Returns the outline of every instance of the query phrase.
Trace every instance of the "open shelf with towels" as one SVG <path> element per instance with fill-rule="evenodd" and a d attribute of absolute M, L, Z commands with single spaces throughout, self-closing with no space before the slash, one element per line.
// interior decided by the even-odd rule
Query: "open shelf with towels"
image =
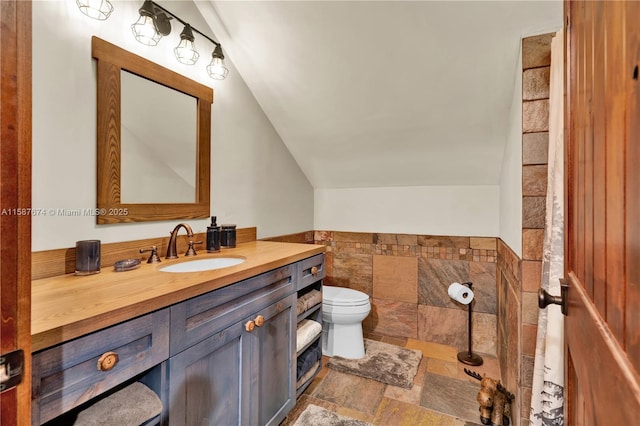
<path fill-rule="evenodd" d="M 298 323 L 302 320 L 307 318 L 310 317 L 315 318 L 318 310 L 321 310 L 322 306 L 322 302 L 321 302 L 316 305 L 310 308 L 298 315 L 297 319 Z"/>
<path fill-rule="evenodd" d="M 296 359 L 296 397 L 303 393 L 322 368 L 322 280 L 325 275 L 325 257 L 323 253 L 305 260 L 301 264 L 301 276 L 300 285 L 297 290 L 297 306 Z"/>
<path fill-rule="evenodd" d="M 166 390 L 167 380 L 166 362 L 163 362 L 144 373 L 133 378 L 98 396 L 44 423 L 35 418 L 33 424 L 43 424 L 43 426 L 65 426 L 77 424 L 93 425 L 102 424 L 139 424 L 143 426 L 158 426 L 166 423 L 167 419 L 169 402 Z"/>

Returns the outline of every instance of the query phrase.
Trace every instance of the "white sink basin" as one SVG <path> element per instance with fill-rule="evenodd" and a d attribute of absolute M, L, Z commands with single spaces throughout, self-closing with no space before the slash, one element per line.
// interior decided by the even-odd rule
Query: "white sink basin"
<path fill-rule="evenodd" d="M 197 272 L 220 269 L 237 265 L 242 263 L 247 259 L 235 257 L 217 257 L 206 259 L 185 261 L 159 268 L 159 270 L 163 272 L 182 273 L 193 272 Z"/>

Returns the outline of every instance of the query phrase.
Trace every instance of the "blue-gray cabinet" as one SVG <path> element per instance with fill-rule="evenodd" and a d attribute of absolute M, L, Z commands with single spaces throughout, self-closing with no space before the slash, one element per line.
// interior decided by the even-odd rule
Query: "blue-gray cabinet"
<path fill-rule="evenodd" d="M 37 425 L 44 423 L 72 409 L 88 402 L 94 398 L 142 374 L 167 359 L 169 352 L 169 309 L 166 308 L 70 341 L 46 350 L 34 354 L 32 360 L 32 424 Z"/>
<path fill-rule="evenodd" d="M 278 425 L 295 404 L 295 371 L 293 363 L 295 352 L 295 265 L 284 267 L 182 303 L 172 308 L 172 356 L 169 360 L 169 375 L 170 425 Z"/>
<path fill-rule="evenodd" d="M 164 406 L 164 411 L 153 424 L 177 426 L 206 425 L 278 425 L 295 405 L 296 391 L 296 305 L 298 290 L 318 281 L 324 276 L 324 255 L 319 255 L 275 269 L 87 335 L 35 353 L 33 359 L 32 424 L 38 425 L 51 420 L 56 421 L 84 408 L 95 399 L 104 397 L 132 381 L 141 381 L 157 393 Z M 117 354 L 117 363 L 111 368 L 100 370 L 100 359 L 111 353 Z"/>

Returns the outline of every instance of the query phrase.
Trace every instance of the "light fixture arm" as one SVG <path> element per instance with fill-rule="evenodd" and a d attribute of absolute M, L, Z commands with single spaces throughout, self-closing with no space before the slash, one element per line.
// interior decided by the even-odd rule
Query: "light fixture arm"
<path fill-rule="evenodd" d="M 206 69 L 210 77 L 217 80 L 224 80 L 230 71 L 224 62 L 225 57 L 220 43 L 214 40 L 176 15 L 152 0 L 144 0 L 142 6 L 138 9 L 139 17 L 130 27 L 136 40 L 142 44 L 149 46 L 156 46 L 163 36 L 169 35 L 172 29 L 170 20 L 174 19 L 181 23 L 184 27 L 179 37 L 180 41 L 173 51 L 178 62 L 187 65 L 193 65 L 197 62 L 200 55 L 194 44 L 195 39 L 193 31 L 214 45 L 211 61 Z M 75 0 L 82 13 L 94 19 L 103 20 L 107 19 L 113 10 L 113 5 L 107 0 Z"/>
<path fill-rule="evenodd" d="M 168 15 L 179 22 L 183 25 L 190 25 L 185 21 L 180 18 L 179 17 L 163 7 L 151 0 L 146 0 L 145 3 L 149 2 L 156 8 Z M 197 33 L 201 36 L 208 40 L 217 47 L 222 45 L 220 43 L 214 40 L 210 37 L 200 31 L 196 27 L 190 26 L 191 30 Z"/>
<path fill-rule="evenodd" d="M 162 36 L 168 36 L 171 31 L 171 19 L 175 19 L 184 26 L 180 36 L 179 44 L 173 49 L 176 59 L 181 63 L 187 65 L 194 65 L 200 56 L 194 45 L 194 32 L 214 45 L 211 61 L 206 69 L 210 77 L 217 80 L 222 80 L 227 77 L 229 70 L 223 61 L 225 57 L 220 43 L 214 40 L 173 13 L 151 0 L 145 0 L 139 10 L 140 18 L 131 26 L 134 36 L 140 43 L 151 46 L 157 45 Z"/>

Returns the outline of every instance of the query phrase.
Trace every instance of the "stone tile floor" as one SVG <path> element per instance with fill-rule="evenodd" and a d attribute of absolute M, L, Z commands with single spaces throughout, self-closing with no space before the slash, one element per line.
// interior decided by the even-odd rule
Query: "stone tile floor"
<path fill-rule="evenodd" d="M 450 346 L 411 339 L 400 339 L 367 334 L 367 338 L 422 351 L 423 355 L 412 389 L 405 389 L 381 383 L 377 381 L 335 371 L 327 367 L 328 357 L 323 357 L 323 368 L 311 384 L 299 398 L 296 405 L 280 426 L 290 426 L 310 403 L 346 416 L 378 425 L 389 426 L 445 426 L 474 426 L 480 424 L 476 395 L 479 389 L 479 381 L 468 376 L 464 371 L 465 367 L 482 374 L 495 378 L 500 378 L 498 362 L 495 356 L 482 354 L 484 365 L 477 367 L 466 366 L 458 362 L 456 356 L 459 350 Z"/>

